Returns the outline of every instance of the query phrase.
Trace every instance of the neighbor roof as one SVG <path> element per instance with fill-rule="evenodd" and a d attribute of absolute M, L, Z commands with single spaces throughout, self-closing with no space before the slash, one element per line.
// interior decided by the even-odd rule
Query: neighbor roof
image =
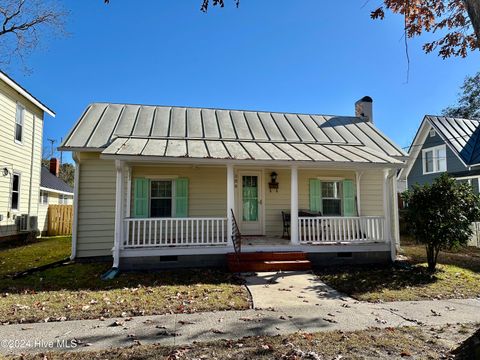
<path fill-rule="evenodd" d="M 478 145 L 480 134 L 480 122 L 476 120 L 438 116 L 427 115 L 426 119 L 438 133 L 440 137 L 444 140 L 462 161 L 468 166 L 474 165 L 480 163 L 480 146 Z"/>
<path fill-rule="evenodd" d="M 61 150 L 88 151 L 101 151 L 105 155 L 142 156 L 161 157 L 257 160 L 336 161 L 345 162 L 400 163 L 396 158 L 403 158 L 407 155 L 370 123 L 363 118 L 350 117 L 264 112 L 177 107 L 96 103 L 89 106 L 61 146 Z"/>
<path fill-rule="evenodd" d="M 14 80 L 5 73 L 4 72 L 0 70 L 0 80 L 2 80 L 19 93 L 34 104 L 43 111 L 50 115 L 50 116 L 55 117 L 55 113 L 49 108 L 40 101 L 24 88 Z"/>
<path fill-rule="evenodd" d="M 51 190 L 54 192 L 68 193 L 73 195 L 74 190 L 69 185 L 59 178 L 50 172 L 46 167 L 42 166 L 41 171 L 41 179 L 40 188 L 47 190 Z"/>

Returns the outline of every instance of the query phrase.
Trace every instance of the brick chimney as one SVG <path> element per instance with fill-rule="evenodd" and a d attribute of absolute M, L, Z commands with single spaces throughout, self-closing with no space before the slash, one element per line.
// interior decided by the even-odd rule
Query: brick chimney
<path fill-rule="evenodd" d="M 56 158 L 51 158 L 50 162 L 50 166 L 49 169 L 51 173 L 57 177 L 59 176 L 60 164 L 58 159 Z"/>
<path fill-rule="evenodd" d="M 364 96 L 362 99 L 358 100 L 355 104 L 355 116 L 359 117 L 363 117 L 365 118 L 367 122 L 372 122 L 373 124 L 373 100 L 372 98 L 368 96 Z"/>

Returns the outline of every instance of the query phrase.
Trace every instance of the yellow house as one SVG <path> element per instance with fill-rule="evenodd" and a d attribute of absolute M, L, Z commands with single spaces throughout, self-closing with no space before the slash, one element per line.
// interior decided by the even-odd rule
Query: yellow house
<path fill-rule="evenodd" d="M 43 124 L 45 114 L 55 117 L 55 113 L 42 103 L 26 90 L 0 70 L 0 222 L 0 241 L 17 238 L 37 230 L 40 187 L 41 160 L 42 148 Z"/>
<path fill-rule="evenodd" d="M 307 254 L 310 261 L 318 263 L 374 262 L 389 261 L 394 257 L 399 239 L 395 176 L 407 155 L 373 125 L 372 98 L 364 97 L 355 104 L 356 116 L 334 116 L 176 107 L 97 103 L 89 105 L 61 146 L 61 150 L 73 152 L 76 168 L 72 258 L 113 257 L 113 268 L 212 266 L 225 264 L 227 253 L 292 252 Z"/>

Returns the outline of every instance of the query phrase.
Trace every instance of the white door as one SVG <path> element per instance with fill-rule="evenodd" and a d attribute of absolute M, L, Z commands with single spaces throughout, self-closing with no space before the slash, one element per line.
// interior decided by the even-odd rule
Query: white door
<path fill-rule="evenodd" d="M 263 202 L 262 197 L 263 193 L 262 182 L 262 171 L 243 171 L 239 173 L 239 185 L 238 198 L 239 209 L 238 214 L 240 226 L 240 231 L 242 235 L 263 235 Z"/>

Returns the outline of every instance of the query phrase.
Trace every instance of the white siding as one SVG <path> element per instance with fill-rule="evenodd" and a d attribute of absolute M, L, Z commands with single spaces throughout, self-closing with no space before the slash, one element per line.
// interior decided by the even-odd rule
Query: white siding
<path fill-rule="evenodd" d="M 0 214 L 4 215 L 4 220 L 0 222 L 0 237 L 17 233 L 13 216 L 28 213 L 32 216 L 37 216 L 39 194 L 40 172 L 42 146 L 43 112 L 31 103 L 7 86 L 4 82 L 0 81 L 0 169 L 7 167 L 11 173 L 16 172 L 21 174 L 20 194 L 19 211 L 10 211 L 11 175 L 5 176 L 0 175 Z M 25 107 L 25 113 L 22 144 L 16 144 L 15 139 L 15 118 L 17 101 Z M 34 113 L 36 118 L 34 127 Z M 32 156 L 32 143 L 33 145 L 33 159 Z M 31 143 L 34 136 L 35 142 Z"/>

